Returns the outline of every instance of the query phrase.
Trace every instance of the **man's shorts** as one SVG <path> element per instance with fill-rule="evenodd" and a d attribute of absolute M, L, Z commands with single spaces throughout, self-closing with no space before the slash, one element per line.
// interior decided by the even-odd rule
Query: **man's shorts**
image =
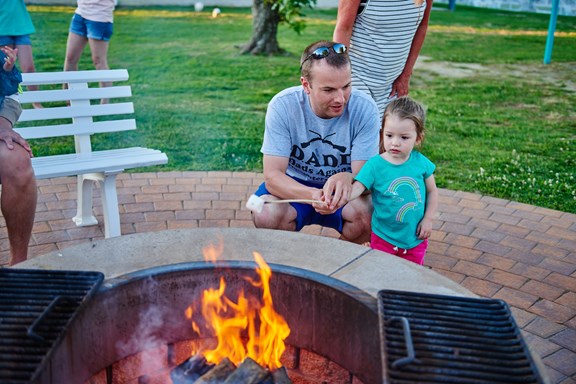
<path fill-rule="evenodd" d="M 0 36 L 0 46 L 9 46 L 13 47 L 19 45 L 31 45 L 31 42 L 30 35 L 20 35 L 18 36 Z"/>
<path fill-rule="evenodd" d="M 21 106 L 19 102 L 7 96 L 0 105 L 0 116 L 6 119 L 14 126 L 18 120 L 20 116 L 22 110 Z"/>
<path fill-rule="evenodd" d="M 296 231 L 300 231 L 304 226 L 316 224 L 325 227 L 329 227 L 335 229 L 340 233 L 342 232 L 343 223 L 342 214 L 343 207 L 332 214 L 327 215 L 323 215 L 316 212 L 312 205 L 304 203 L 290 203 L 291 206 L 295 208 L 297 213 L 296 222 Z M 265 183 L 262 183 L 255 193 L 256 196 L 260 196 L 268 194 L 272 194 L 266 188 Z M 322 188 L 322 185 L 315 184 L 294 178 L 298 182 L 307 186 L 318 188 Z"/>
<path fill-rule="evenodd" d="M 109 22 L 98 22 L 89 20 L 82 17 L 81 15 L 74 13 L 71 23 L 69 31 L 75 34 L 91 39 L 106 41 L 109 41 L 112 35 L 113 31 L 113 23 Z"/>

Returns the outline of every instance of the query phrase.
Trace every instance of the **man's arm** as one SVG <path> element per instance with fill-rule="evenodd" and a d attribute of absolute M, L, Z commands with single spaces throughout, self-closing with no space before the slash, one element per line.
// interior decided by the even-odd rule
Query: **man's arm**
<path fill-rule="evenodd" d="M 271 194 L 281 199 L 305 199 L 320 200 L 322 197 L 322 190 L 306 186 L 297 182 L 292 178 L 286 175 L 289 159 L 285 157 L 265 155 L 263 157 L 263 165 L 266 187 Z"/>

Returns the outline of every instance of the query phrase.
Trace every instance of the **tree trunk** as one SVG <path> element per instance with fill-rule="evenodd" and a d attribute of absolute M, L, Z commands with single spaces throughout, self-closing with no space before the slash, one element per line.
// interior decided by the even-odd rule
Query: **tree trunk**
<path fill-rule="evenodd" d="M 253 28 L 251 41 L 242 48 L 241 53 L 245 54 L 249 53 L 254 54 L 274 55 L 283 54 L 284 50 L 279 47 L 277 39 L 277 34 L 280 17 L 277 11 L 271 7 L 273 2 L 269 0 L 254 0 L 252 6 L 253 24 Z"/>

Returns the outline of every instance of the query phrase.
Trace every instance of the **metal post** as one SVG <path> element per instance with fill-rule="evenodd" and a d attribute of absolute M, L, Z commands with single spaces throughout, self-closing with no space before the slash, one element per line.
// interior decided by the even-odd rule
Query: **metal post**
<path fill-rule="evenodd" d="M 550 18 L 547 38 L 544 56 L 544 64 L 550 64 L 551 60 L 554 39 L 554 35 L 556 27 L 559 5 L 559 0 L 553 0 L 552 5 Z"/>
<path fill-rule="evenodd" d="M 449 9 L 450 11 L 454 11 L 455 10 L 456 0 L 449 0 Z"/>

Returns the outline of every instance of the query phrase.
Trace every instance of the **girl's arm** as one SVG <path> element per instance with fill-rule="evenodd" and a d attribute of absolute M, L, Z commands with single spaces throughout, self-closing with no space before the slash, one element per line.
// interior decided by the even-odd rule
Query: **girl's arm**
<path fill-rule="evenodd" d="M 0 54 L 0 59 L 1 63 L 0 70 L 0 95 L 5 97 L 14 94 L 18 93 L 18 89 L 19 85 L 22 80 L 21 75 L 15 65 L 18 50 L 6 46 L 1 48 L 2 54 Z"/>
<path fill-rule="evenodd" d="M 350 201 L 357 198 L 363 194 L 366 189 L 366 187 L 360 182 L 356 180 L 352 185 L 352 190 L 350 194 L 349 201 Z"/>
<path fill-rule="evenodd" d="M 420 222 L 417 229 L 417 234 L 419 239 L 426 239 L 430 237 L 432 232 L 433 222 L 435 218 L 438 204 L 438 191 L 437 187 L 435 183 L 434 175 L 430 175 L 425 181 L 426 191 L 426 208 L 425 213 L 423 218 Z"/>

